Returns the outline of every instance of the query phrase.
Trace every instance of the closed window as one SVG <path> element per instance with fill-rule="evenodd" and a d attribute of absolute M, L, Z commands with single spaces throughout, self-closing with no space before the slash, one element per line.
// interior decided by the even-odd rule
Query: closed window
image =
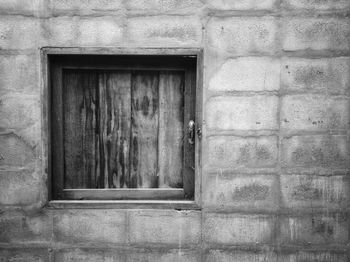
<path fill-rule="evenodd" d="M 193 200 L 195 187 L 196 155 L 196 145 L 197 135 L 200 131 L 196 122 L 196 56 L 142 55 L 49 55 L 50 71 L 50 107 L 52 199 L 81 200 Z"/>

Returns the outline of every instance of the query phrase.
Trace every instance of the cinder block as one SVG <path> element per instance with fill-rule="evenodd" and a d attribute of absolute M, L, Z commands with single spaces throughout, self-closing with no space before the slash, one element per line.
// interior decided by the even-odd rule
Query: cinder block
<path fill-rule="evenodd" d="M 201 233 L 200 226 L 200 212 L 192 211 L 170 211 L 158 210 L 150 211 L 144 210 L 146 211 L 137 211 L 129 213 L 129 232 L 130 242 L 136 244 L 171 244 L 183 246 L 199 243 Z"/>
<path fill-rule="evenodd" d="M 329 0 L 325 0 L 321 1 L 317 0 L 284 0 L 283 6 L 288 9 L 297 9 L 318 10 L 330 10 L 345 9 L 350 7 L 350 2 L 347 0 L 335 0 L 337 1 Z"/>
<path fill-rule="evenodd" d="M 26 93 L 30 93 L 34 91 L 38 93 L 40 89 L 38 77 L 38 64 L 37 57 L 33 55 L 0 55 L 0 80 L 1 92 L 16 91 L 20 91 Z"/>
<path fill-rule="evenodd" d="M 349 92 L 350 80 L 350 76 L 348 72 L 350 71 L 350 59 L 345 57 L 338 58 L 309 59 L 299 58 L 290 58 L 282 60 L 282 70 L 281 72 L 282 88 L 287 91 L 300 92 L 324 92 L 328 94 L 345 94 Z"/>
<path fill-rule="evenodd" d="M 348 176 L 319 176 L 308 174 L 304 175 L 281 175 L 281 186 L 284 205 L 289 208 L 319 208 L 323 207 L 328 208 L 346 208 L 349 206 L 350 182 Z"/>
<path fill-rule="evenodd" d="M 198 12 L 203 5 L 200 0 L 165 0 L 167 1 L 161 0 L 130 0 L 125 3 L 127 11 L 138 12 L 142 11 L 146 12 L 169 13 L 187 13 L 191 12 L 194 13 Z"/>
<path fill-rule="evenodd" d="M 251 137 L 246 138 L 240 137 L 217 136 L 208 138 L 209 165 L 212 167 L 224 168 L 255 167 L 271 167 L 275 165 L 277 161 L 278 150 L 277 147 L 277 137 L 273 136 L 255 137 L 257 138 Z"/>
<path fill-rule="evenodd" d="M 126 250 L 95 248 L 89 248 L 63 249 L 55 251 L 54 260 L 56 262 L 94 262 L 98 261 L 105 262 L 170 262 L 176 262 L 180 261 L 187 262 L 200 262 L 200 255 L 195 251 L 191 251 L 184 249 L 173 249 L 169 250 L 165 249 L 152 250 L 132 249 Z"/>
<path fill-rule="evenodd" d="M 137 17 L 128 19 L 127 28 L 127 40 L 134 43 L 141 43 L 146 46 L 161 45 L 173 46 L 182 45 L 200 45 L 202 34 L 202 26 L 200 20 L 194 17 L 174 16 L 171 17 L 161 16 L 155 17 Z"/>
<path fill-rule="evenodd" d="M 319 214 L 313 213 L 315 214 L 306 215 L 302 217 L 289 217 L 281 219 L 281 243 L 286 244 L 343 244 L 347 243 L 349 236 L 349 225 L 348 220 L 345 214 L 330 214 L 332 215 Z"/>
<path fill-rule="evenodd" d="M 108 16 L 100 17 L 91 17 L 87 18 L 74 16 L 72 17 L 59 17 L 47 19 L 42 25 L 42 35 L 44 43 L 50 45 L 77 46 L 75 45 L 86 46 L 108 46 L 122 43 L 123 26 L 121 18 Z"/>
<path fill-rule="evenodd" d="M 205 3 L 207 3 L 208 7 L 212 9 L 227 10 L 270 10 L 274 8 L 276 1 L 277 0 L 260 0 L 262 1 L 254 0 L 250 1 L 240 0 L 234 0 L 236 1 L 228 0 L 223 0 L 219 1 L 215 0 L 206 0 Z"/>
<path fill-rule="evenodd" d="M 0 49 L 29 49 L 36 48 L 38 45 L 40 37 L 40 27 L 39 20 L 34 18 L 14 16 L 4 16 L 0 18 Z"/>
<path fill-rule="evenodd" d="M 0 171 L 0 205 L 30 205 L 38 203 L 43 202 L 47 186 L 41 175 L 32 169 L 25 169 L 18 171 Z"/>
<path fill-rule="evenodd" d="M 0 123 L 0 128 L 5 129 L 22 129 L 40 122 L 40 104 L 38 95 L 27 95 L 19 93 L 10 93 L 0 97 L 0 116 L 1 114 Z"/>
<path fill-rule="evenodd" d="M 36 156 L 40 155 L 41 151 L 41 143 L 43 142 L 41 138 L 41 124 L 42 123 L 38 122 L 34 124 L 22 129 L 18 130 L 19 131 L 16 130 L 15 134 L 20 137 L 24 141 L 32 148 Z"/>
<path fill-rule="evenodd" d="M 96 261 L 103 262 L 125 262 L 125 252 L 118 251 L 117 249 L 111 250 L 106 250 L 99 248 L 91 248 L 87 249 L 63 249 L 55 251 L 54 257 L 54 261 L 57 262 L 98 262 Z"/>
<path fill-rule="evenodd" d="M 269 91 L 278 90 L 280 85 L 280 60 L 266 57 L 241 57 L 239 58 L 227 60 L 218 70 L 215 75 L 211 79 L 209 85 L 209 90 L 218 91 Z"/>
<path fill-rule="evenodd" d="M 276 52 L 277 45 L 276 40 L 276 36 L 278 32 L 277 23 L 277 19 L 270 17 L 264 17 L 260 18 L 250 17 L 246 17 L 243 19 L 240 17 L 228 17 L 226 18 L 211 18 L 207 26 L 207 35 L 209 48 L 219 52 L 229 52 L 233 54 L 248 54 L 257 53 L 272 54 Z"/>
<path fill-rule="evenodd" d="M 295 136 L 283 139 L 282 142 L 282 165 L 290 167 L 334 167 L 336 168 L 349 167 L 349 141 L 346 136 L 314 135 L 315 136 L 307 135 L 305 136 Z"/>
<path fill-rule="evenodd" d="M 284 34 L 283 41 L 283 49 L 286 51 L 293 51 L 309 49 L 314 50 L 323 50 L 350 51 L 350 21 L 347 19 L 325 18 L 289 18 L 284 21 L 283 29 Z"/>
<path fill-rule="evenodd" d="M 47 248 L 7 248 L 9 249 L 2 248 L 4 249 L 0 249 L 0 261 L 3 262 L 45 262 L 49 261 L 49 257 Z"/>
<path fill-rule="evenodd" d="M 337 98 L 324 95 L 292 95 L 290 96 L 286 96 L 282 98 L 281 107 L 281 127 L 285 129 L 314 131 L 323 130 L 346 129 L 350 127 L 350 114 L 349 109 L 350 103 L 348 98 Z"/>
<path fill-rule="evenodd" d="M 21 93 L 5 93 L 0 98 L 0 129 L 4 131 L 12 129 L 20 139 L 38 152 L 40 151 L 41 135 L 41 110 L 39 90 L 38 90 L 36 95 L 32 95 Z M 28 80 L 24 74 L 20 80 L 18 74 L 12 79 L 14 83 L 21 81 L 21 85 L 28 83 L 28 88 L 35 79 L 30 78 L 35 76 L 29 73 L 33 71 L 28 70 Z M 21 64 L 28 69 L 31 68 L 28 64 Z M 11 81 L 8 76 L 4 80 L 6 85 L 7 80 Z M 17 71 L 10 67 L 8 70 L 12 69 L 13 73 L 11 76 Z M 37 88 L 40 88 L 36 82 Z M 25 68 L 22 73 L 25 73 Z"/>
<path fill-rule="evenodd" d="M 0 13 L 3 14 L 10 14 L 29 15 L 41 15 L 44 10 L 44 1 L 46 0 L 1 0 L 0 3 Z"/>
<path fill-rule="evenodd" d="M 114 11 L 120 11 L 123 7 L 122 0 L 88 0 L 90 1 L 82 0 L 49 0 L 48 6 L 51 11 L 53 15 L 65 15 L 69 14 L 78 15 L 87 15 L 95 13 L 99 11 L 105 11 L 103 12 Z"/>
<path fill-rule="evenodd" d="M 206 176 L 203 186 L 203 199 L 204 197 L 203 206 L 219 209 L 225 209 L 230 208 L 244 210 L 244 209 L 251 210 L 255 209 L 264 210 L 273 210 L 278 208 L 278 199 L 276 195 L 277 183 L 275 175 L 263 174 L 211 174 Z"/>
<path fill-rule="evenodd" d="M 290 259 L 290 260 L 287 261 L 300 262 L 308 261 L 323 262 L 344 262 L 348 261 L 345 254 L 344 253 L 340 251 L 336 252 L 336 251 L 331 252 L 327 251 L 322 251 L 318 250 L 316 251 L 299 251 L 298 253 L 289 255 Z"/>
<path fill-rule="evenodd" d="M 24 167 L 25 166 L 34 163 L 36 157 L 33 148 L 20 137 L 12 133 L 4 134 L 0 135 L 0 166 Z"/>
<path fill-rule="evenodd" d="M 52 232 L 52 220 L 50 215 L 46 213 L 42 213 L 31 215 L 26 215 L 18 213 L 9 212 L 1 215 L 0 220 L 0 243 L 22 244 L 39 243 L 47 243 L 51 240 Z"/>
<path fill-rule="evenodd" d="M 259 251 L 253 252 L 237 250 L 230 251 L 224 250 L 208 250 L 210 251 L 206 254 L 206 258 L 205 262 L 253 262 L 251 261 L 261 262 L 265 261 L 272 262 L 277 262 L 277 254 L 274 253 L 270 251 Z M 279 254 L 278 257 L 280 259 L 282 258 Z"/>
<path fill-rule="evenodd" d="M 203 227 L 204 241 L 210 243 L 233 245 L 240 244 L 256 244 L 271 243 L 273 235 L 273 220 L 271 217 L 263 215 L 251 215 L 229 214 L 206 213 Z"/>
<path fill-rule="evenodd" d="M 54 215 L 54 236 L 56 241 L 68 243 L 90 243 L 97 242 L 121 244 L 126 242 L 126 212 L 119 210 L 63 210 L 57 211 Z"/>
<path fill-rule="evenodd" d="M 201 260 L 199 252 L 185 250 L 183 249 L 176 249 L 168 251 L 166 250 L 158 252 L 136 252 L 127 254 L 126 257 L 127 257 L 126 262 L 180 262 L 178 261 L 185 262 L 201 262 Z"/>
<path fill-rule="evenodd" d="M 223 96 L 211 98 L 207 104 L 207 124 L 209 129 L 224 130 L 247 130 L 278 129 L 278 123 L 277 119 L 278 111 L 278 96 L 256 96 L 233 96 L 225 97 Z"/>
<path fill-rule="evenodd" d="M 114 45 L 122 42 L 123 36 L 123 26 L 122 22 L 119 18 L 109 17 L 110 18 L 103 17 L 93 18 L 82 18 L 80 21 L 78 30 L 79 36 L 77 40 L 80 45 Z"/>
<path fill-rule="evenodd" d="M 72 46 L 76 45 L 78 41 L 77 40 L 79 29 L 79 17 L 75 16 L 73 17 L 56 17 L 47 19 L 43 21 L 41 25 L 42 27 L 42 43 L 45 45 L 50 45 L 55 46 L 53 45 L 62 46 L 67 45 Z"/>

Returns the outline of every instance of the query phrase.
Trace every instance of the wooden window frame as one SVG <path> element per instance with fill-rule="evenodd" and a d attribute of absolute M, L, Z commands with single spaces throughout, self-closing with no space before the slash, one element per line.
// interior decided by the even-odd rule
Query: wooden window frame
<path fill-rule="evenodd" d="M 102 190 L 86 189 L 62 190 L 65 195 L 64 200 L 57 200 L 56 194 L 54 189 L 52 169 L 58 167 L 53 167 L 52 154 L 51 127 L 51 94 L 50 83 L 51 73 L 50 56 L 78 55 L 82 57 L 85 55 L 126 55 L 131 57 L 136 55 L 145 56 L 190 56 L 196 58 L 196 72 L 194 72 L 196 77 L 196 107 L 195 111 L 196 127 L 197 130 L 202 128 L 202 90 L 203 50 L 195 48 L 83 48 L 77 47 L 63 48 L 43 47 L 41 51 L 42 94 L 42 117 L 44 125 L 43 132 L 43 140 L 44 144 L 43 153 L 43 167 L 47 174 L 48 178 L 48 207 L 61 208 L 82 208 L 86 207 L 93 208 L 159 208 L 192 209 L 199 209 L 201 201 L 200 197 L 201 187 L 201 141 L 200 136 L 195 136 L 195 170 L 194 193 L 193 200 L 180 199 L 181 189 L 144 189 L 140 190 L 120 189 L 116 190 L 110 189 Z M 112 200 L 116 194 L 121 196 L 127 194 L 127 200 Z M 88 199 L 93 194 L 93 200 Z M 147 200 L 143 200 L 146 196 Z"/>

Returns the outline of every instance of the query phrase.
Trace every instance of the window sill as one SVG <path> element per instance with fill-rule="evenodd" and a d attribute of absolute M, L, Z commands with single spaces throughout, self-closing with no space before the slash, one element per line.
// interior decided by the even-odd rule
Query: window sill
<path fill-rule="evenodd" d="M 177 201 L 155 200 L 52 200 L 54 201 L 49 201 L 46 207 L 50 209 L 164 209 L 187 210 L 202 210 L 195 201 L 190 201 L 182 200 Z"/>

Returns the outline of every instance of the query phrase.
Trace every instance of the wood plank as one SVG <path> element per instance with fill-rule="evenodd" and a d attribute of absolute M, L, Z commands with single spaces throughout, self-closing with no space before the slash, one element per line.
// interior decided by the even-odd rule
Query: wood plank
<path fill-rule="evenodd" d="M 107 134 L 107 130 L 108 122 L 107 124 L 108 112 L 106 95 L 107 79 L 108 77 L 106 73 L 99 73 L 98 76 L 98 118 L 97 122 L 98 124 L 98 145 L 99 153 L 96 157 L 97 169 L 98 169 L 97 178 L 97 184 L 96 188 L 108 188 L 108 160 L 107 143 L 108 139 Z"/>
<path fill-rule="evenodd" d="M 130 187 L 147 188 L 158 188 L 158 110 L 159 106 L 158 91 L 159 73 L 155 71 L 137 71 L 133 73 L 132 80 L 131 102 L 132 124 L 130 156 L 130 164 L 131 168 L 130 181 Z"/>
<path fill-rule="evenodd" d="M 176 66 L 150 66 L 146 65 L 144 66 L 140 65 L 136 67 L 137 66 L 118 66 L 112 65 L 108 66 L 102 65 L 89 65 L 83 64 L 75 65 L 73 62 L 72 65 L 69 65 L 65 66 L 65 69 L 78 70 L 91 70 L 112 71 L 136 71 L 140 70 L 145 71 L 157 71 L 161 70 L 174 71 L 184 71 L 184 69 L 182 65 Z"/>
<path fill-rule="evenodd" d="M 184 137 L 184 146 L 183 148 L 184 152 L 183 167 L 184 165 L 183 176 L 183 182 L 185 193 L 185 199 L 193 199 L 194 197 L 195 169 L 195 144 L 191 145 L 188 141 L 189 135 L 187 131 L 188 129 L 188 124 L 190 120 L 196 121 L 195 117 L 196 113 L 195 111 L 196 107 L 196 75 L 195 70 L 191 69 L 187 69 L 185 75 L 185 81 L 184 104 L 184 130 L 185 128 Z M 196 127 L 197 129 L 198 123 L 196 123 Z M 197 134 L 194 136 L 197 137 Z"/>
<path fill-rule="evenodd" d="M 197 126 L 197 130 L 199 127 L 202 131 L 203 117 L 203 75 L 204 67 L 203 69 L 204 64 L 203 59 L 204 59 L 203 54 L 203 50 L 201 50 L 197 56 L 196 66 L 193 70 L 194 78 L 195 80 L 195 84 L 193 84 L 195 91 L 196 106 L 195 106 Z M 202 150 L 202 133 L 198 136 L 195 152 L 195 175 L 193 188 L 194 192 L 194 198 L 198 203 L 201 199 L 202 171 L 202 161 L 203 157 Z"/>
<path fill-rule="evenodd" d="M 83 104 L 81 110 L 82 131 L 83 137 L 83 166 L 85 181 L 86 181 L 85 188 L 92 188 L 96 187 L 97 179 L 96 175 L 97 171 L 96 162 L 95 160 L 98 153 L 98 148 L 97 143 L 98 137 L 96 133 L 97 113 L 97 106 L 98 102 L 97 91 L 97 76 L 95 72 L 90 71 L 83 73 L 82 72 L 81 77 L 83 89 Z"/>
<path fill-rule="evenodd" d="M 82 131 L 83 129 L 80 114 L 80 109 L 83 103 L 83 88 L 81 84 L 81 75 L 75 71 L 65 71 L 63 75 L 63 94 L 64 134 L 64 166 L 65 170 L 64 183 L 64 188 L 84 188 L 85 186 L 83 164 L 83 149 L 82 145 L 83 136 Z"/>
<path fill-rule="evenodd" d="M 63 191 L 65 199 L 78 200 L 107 200 L 105 199 L 114 200 L 123 200 L 127 199 L 132 200 L 140 199 L 149 200 L 176 200 L 184 198 L 184 190 L 182 189 L 146 189 L 127 189 L 123 188 L 121 189 L 66 189 Z"/>
<path fill-rule="evenodd" d="M 51 171 L 52 173 L 52 191 L 54 199 L 62 199 L 63 197 L 61 194 L 64 187 L 64 155 L 63 132 L 63 104 L 62 100 L 63 96 L 62 91 L 62 69 L 60 65 L 56 65 L 52 67 L 51 76 L 51 90 L 50 88 L 51 96 L 51 117 L 50 121 L 51 127 L 51 139 L 52 161 Z"/>
<path fill-rule="evenodd" d="M 92 186 L 91 184 L 95 177 L 95 168 L 94 164 L 95 154 L 95 138 L 96 108 L 96 75 L 90 72 L 72 71 L 65 71 L 63 77 L 63 107 L 64 123 L 63 127 L 64 137 L 64 166 L 65 170 L 64 183 L 64 188 L 88 188 Z"/>
<path fill-rule="evenodd" d="M 150 209 L 160 209 L 195 210 L 201 210 L 200 206 L 194 201 L 184 200 L 55 200 L 48 202 L 46 207 L 50 209 L 87 209 L 85 208 L 94 209 Z"/>
<path fill-rule="evenodd" d="M 105 118 L 107 122 L 107 151 L 108 159 L 107 157 L 108 166 L 106 167 L 108 170 L 108 188 L 117 188 L 130 187 L 130 173 L 129 156 L 131 124 L 131 72 L 118 71 L 116 72 L 111 72 L 107 74 L 106 90 L 107 114 Z"/>
<path fill-rule="evenodd" d="M 159 139 L 158 145 L 159 159 L 159 187 L 182 188 L 183 186 L 183 153 L 184 131 L 183 127 L 184 115 L 184 98 L 183 94 L 184 84 L 184 72 L 165 71 L 161 71 L 159 77 Z"/>

